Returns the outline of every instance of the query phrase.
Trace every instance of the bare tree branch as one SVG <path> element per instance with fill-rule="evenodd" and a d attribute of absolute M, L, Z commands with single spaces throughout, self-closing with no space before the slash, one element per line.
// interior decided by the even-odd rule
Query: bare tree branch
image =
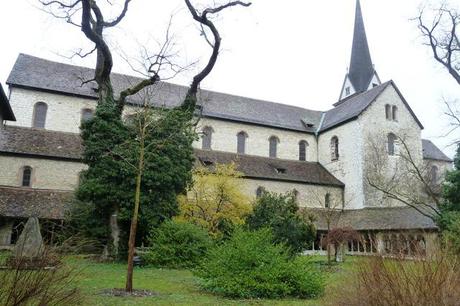
<path fill-rule="evenodd" d="M 195 107 L 196 101 L 196 96 L 201 82 L 209 75 L 216 63 L 221 44 L 221 38 L 218 30 L 212 21 L 208 20 L 208 14 L 215 14 L 227 8 L 235 6 L 243 6 L 247 7 L 251 5 L 251 3 L 246 3 L 239 1 L 232 1 L 224 5 L 214 8 L 207 8 L 200 14 L 195 8 L 189 0 L 184 0 L 195 21 L 199 22 L 202 27 L 207 27 L 211 32 L 215 43 L 210 45 L 212 45 L 212 52 L 205 67 L 193 77 L 193 79 L 186 96 L 183 107 L 187 109 L 191 109 Z M 209 43 L 209 39 L 205 36 L 206 41 Z"/>
<path fill-rule="evenodd" d="M 431 26 L 428 26 L 424 19 L 424 9 L 420 10 L 419 16 L 413 19 L 418 22 L 418 27 L 426 40 L 426 44 L 431 48 L 435 60 L 444 66 L 455 80 L 460 84 L 460 45 L 456 27 L 460 24 L 460 15 L 455 9 L 449 8 L 444 4 L 434 11 L 434 15 Z"/>

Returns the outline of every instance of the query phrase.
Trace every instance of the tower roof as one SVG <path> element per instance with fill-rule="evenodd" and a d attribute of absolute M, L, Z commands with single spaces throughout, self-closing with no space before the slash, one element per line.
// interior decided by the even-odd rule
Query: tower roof
<path fill-rule="evenodd" d="M 348 76 L 356 92 L 362 92 L 367 90 L 368 88 L 374 73 L 374 69 L 371 58 L 368 44 L 365 29 L 361 8 L 360 1 L 356 0 L 356 6 L 353 41 L 349 71 Z"/>

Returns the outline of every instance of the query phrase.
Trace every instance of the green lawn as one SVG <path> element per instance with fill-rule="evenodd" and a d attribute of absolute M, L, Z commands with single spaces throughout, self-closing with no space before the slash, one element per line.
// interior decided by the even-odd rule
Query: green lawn
<path fill-rule="evenodd" d="M 149 268 L 136 268 L 134 276 L 134 287 L 138 289 L 147 289 L 157 292 L 158 296 L 141 298 L 137 297 L 124 298 L 104 296 L 100 294 L 103 289 L 118 288 L 124 288 L 126 272 L 126 266 L 118 263 L 107 264 L 97 263 L 79 258 L 69 259 L 69 264 L 77 266 L 81 272 L 80 285 L 85 299 L 81 305 L 205 305 L 323 305 L 325 297 L 315 300 L 289 299 L 285 300 L 236 300 L 228 299 L 209 294 L 200 290 L 196 279 L 190 271 Z M 348 270 L 352 269 L 355 258 L 348 258 L 347 263 L 334 267 L 335 272 L 326 272 L 328 288 L 338 285 L 345 279 L 345 275 Z M 314 260 L 318 262 L 324 261 L 324 258 L 315 257 Z"/>

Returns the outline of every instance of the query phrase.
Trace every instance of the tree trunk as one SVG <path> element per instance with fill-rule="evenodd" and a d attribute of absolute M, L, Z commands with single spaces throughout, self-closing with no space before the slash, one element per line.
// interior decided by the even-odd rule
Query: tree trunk
<path fill-rule="evenodd" d="M 135 241 L 137 228 L 139 205 L 140 207 L 140 197 L 141 189 L 140 191 L 142 175 L 144 159 L 144 138 L 145 137 L 141 136 L 140 143 L 140 151 L 139 158 L 138 171 L 136 181 L 135 202 L 133 214 L 131 222 L 129 241 L 128 260 L 128 264 L 126 286 L 126 291 L 132 292 L 133 288 L 133 263 L 135 247 Z"/>
<path fill-rule="evenodd" d="M 331 265 L 331 255 L 330 244 L 328 240 L 329 239 L 326 239 L 327 249 L 327 257 L 328 265 Z M 328 221 L 327 224 L 327 235 L 329 235 L 330 229 L 330 221 Z"/>

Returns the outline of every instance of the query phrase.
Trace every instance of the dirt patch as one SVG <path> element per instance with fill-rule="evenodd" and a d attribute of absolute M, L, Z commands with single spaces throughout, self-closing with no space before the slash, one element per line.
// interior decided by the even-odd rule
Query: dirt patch
<path fill-rule="evenodd" d="M 101 290 L 101 295 L 107 296 L 122 297 L 146 297 L 157 296 L 160 295 L 156 292 L 151 291 L 143 289 L 136 289 L 131 292 L 128 292 L 124 289 L 118 288 L 115 288 L 111 289 L 106 289 L 102 291 Z"/>

